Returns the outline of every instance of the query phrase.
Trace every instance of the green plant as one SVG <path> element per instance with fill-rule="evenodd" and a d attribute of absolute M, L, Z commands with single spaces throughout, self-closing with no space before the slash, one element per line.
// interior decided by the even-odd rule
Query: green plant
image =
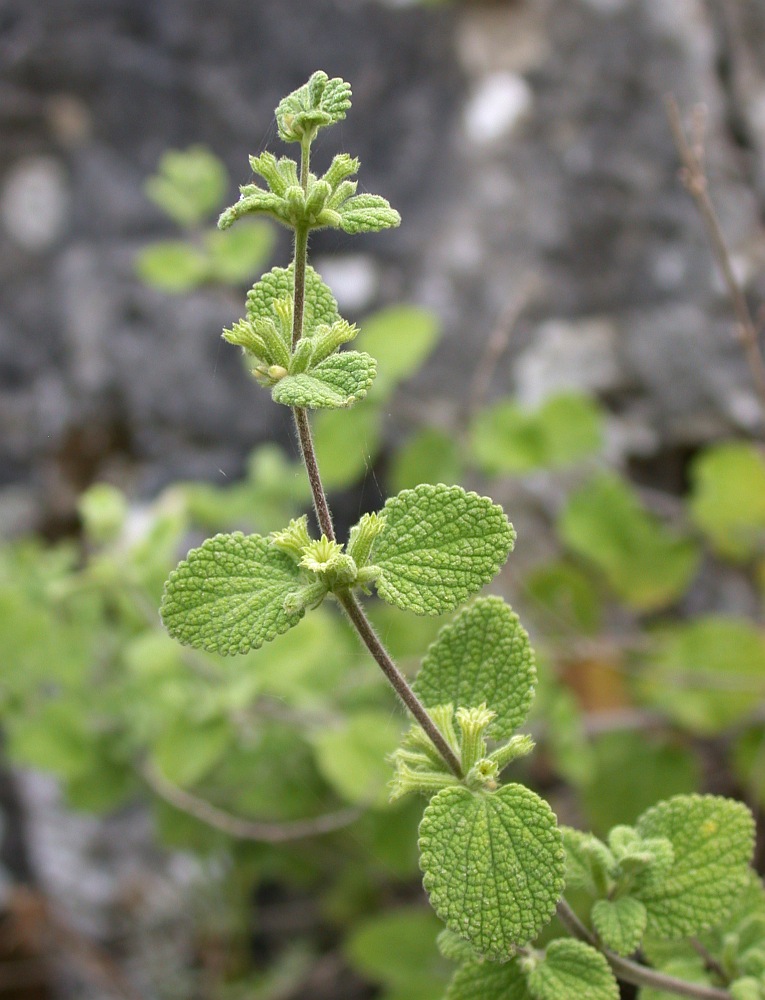
<path fill-rule="evenodd" d="M 250 164 L 267 186 L 245 185 L 240 200 L 220 217 L 223 230 L 248 214 L 268 214 L 295 232 L 293 263 L 265 274 L 247 296 L 247 315 L 223 336 L 243 349 L 255 379 L 281 404 L 291 406 L 321 536 L 311 537 L 305 514 L 269 535 L 219 534 L 192 550 L 166 580 L 162 618 L 171 636 L 205 653 L 248 654 L 314 616 L 324 598 L 333 597 L 413 718 L 393 757 L 393 798 L 417 791 L 428 798 L 420 826 L 420 862 L 431 904 L 448 929 L 441 935 L 442 952 L 461 964 L 446 992 L 449 999 L 553 1000 L 580 994 L 599 1000 L 618 998 L 617 976 L 640 987 L 643 1000 L 669 995 L 742 1000 L 765 997 L 765 898 L 749 867 L 755 826 L 745 806 L 716 796 L 676 795 L 645 810 L 632 825 L 617 825 L 602 839 L 558 826 L 550 806 L 527 786 L 501 780 L 506 768 L 533 749 L 531 737 L 517 733 L 530 708 L 537 673 L 529 640 L 515 613 L 497 597 L 479 597 L 442 628 L 430 646 L 413 685 L 401 673 L 369 621 L 358 594 L 376 593 L 392 607 L 422 615 L 440 615 L 455 609 L 493 579 L 514 546 L 515 532 L 498 504 L 458 486 L 418 484 L 389 499 L 380 512 L 364 514 L 343 544 L 337 538 L 314 447 L 308 411 L 348 409 L 373 387 L 377 365 L 370 353 L 341 350 L 358 332 L 340 316 L 331 292 L 307 262 L 309 232 L 328 226 L 353 234 L 397 226 L 400 218 L 382 197 L 356 193 L 357 160 L 339 153 L 321 178 L 310 171 L 311 145 L 318 131 L 343 119 L 350 105 L 350 86 L 319 71 L 275 109 L 280 137 L 300 144 L 300 162 L 263 153 Z M 629 552 L 640 556 L 648 541 L 667 553 L 672 568 L 657 584 L 643 571 L 623 595 L 640 609 L 654 607 L 686 585 L 696 551 L 656 530 L 610 480 L 594 487 L 620 510 L 618 531 L 603 541 L 599 566 L 613 584 L 626 572 L 621 541 L 627 530 Z M 343 787 L 365 790 L 375 754 L 386 741 L 374 734 L 379 717 L 372 713 L 328 740 L 319 736 L 326 771 Z M 520 465 L 562 461 L 546 428 L 561 418 L 552 409 L 534 426 L 511 411 L 495 411 L 484 433 L 519 425 L 528 445 L 521 450 Z M 592 505 L 573 506 L 563 530 L 572 547 L 592 551 Z M 587 451 L 595 437 L 586 412 L 587 432 L 570 447 Z M 407 995 L 400 981 L 390 976 L 391 995 Z M 289 780 L 280 759 L 276 780 Z M 564 887 L 576 896 L 573 907 L 562 895 Z"/>

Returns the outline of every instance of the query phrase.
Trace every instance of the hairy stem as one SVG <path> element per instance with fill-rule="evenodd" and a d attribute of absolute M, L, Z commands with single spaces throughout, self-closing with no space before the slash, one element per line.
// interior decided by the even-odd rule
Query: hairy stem
<path fill-rule="evenodd" d="M 369 651 L 405 705 L 428 736 L 451 771 L 459 778 L 463 777 L 461 765 L 453 751 L 404 677 L 395 664 L 374 630 L 365 613 L 355 596 L 350 590 L 342 590 L 335 594 L 362 641 Z"/>
<path fill-rule="evenodd" d="M 599 945 L 597 938 L 587 929 L 563 897 L 558 904 L 557 915 L 559 920 L 573 936 L 600 950 L 608 961 L 617 977 L 634 985 L 660 990 L 699 1000 L 731 1000 L 731 995 L 727 990 L 712 986 L 692 983 L 655 970 L 623 957 Z"/>
<path fill-rule="evenodd" d="M 360 637 L 405 705 L 425 731 L 449 768 L 459 778 L 463 777 L 460 762 L 377 636 L 363 609 L 349 589 L 335 594 Z M 303 458 L 310 483 L 314 508 L 321 531 L 331 542 L 336 540 L 331 513 L 322 483 L 312 438 L 307 410 L 303 408 L 292 408 Z M 305 278 L 307 262 L 308 228 L 304 226 L 295 230 L 294 283 L 294 302 L 292 340 L 293 350 L 302 336 L 305 295 Z M 308 187 L 311 136 L 301 142 L 301 160 L 300 179 L 304 192 Z"/>
<path fill-rule="evenodd" d="M 332 516 L 323 487 L 313 444 L 308 414 L 305 408 L 294 408 L 293 412 L 303 459 L 310 483 L 314 507 L 319 525 L 322 532 L 331 542 L 336 540 Z"/>

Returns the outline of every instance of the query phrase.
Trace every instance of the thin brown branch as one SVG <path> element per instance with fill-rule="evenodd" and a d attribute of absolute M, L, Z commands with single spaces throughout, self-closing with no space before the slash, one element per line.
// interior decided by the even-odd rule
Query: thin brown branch
<path fill-rule="evenodd" d="M 315 512 L 321 531 L 331 541 L 335 540 L 335 532 L 331 513 L 323 486 L 316 457 L 307 410 L 300 408 L 293 408 L 294 417 L 303 459 L 310 484 Z"/>
<path fill-rule="evenodd" d="M 692 196 L 701 216 L 713 252 L 721 272 L 736 319 L 737 332 L 751 375 L 756 387 L 762 409 L 765 415 L 765 360 L 759 345 L 758 330 L 741 284 L 735 273 L 730 251 L 709 193 L 709 186 L 704 164 L 703 109 L 697 109 L 694 119 L 694 128 L 690 140 L 686 133 L 678 105 L 674 98 L 667 99 L 667 113 L 674 140 L 682 163 L 680 174 L 681 181 Z"/>
<path fill-rule="evenodd" d="M 485 403 L 491 381 L 499 361 L 507 350 L 518 321 L 539 289 L 540 283 L 538 276 L 530 273 L 522 279 L 520 287 L 504 308 L 495 326 L 477 363 L 471 380 L 468 398 L 468 403 L 471 413 L 481 408 Z"/>
<path fill-rule="evenodd" d="M 170 781 L 149 763 L 145 762 L 139 770 L 151 789 L 165 801 L 209 826 L 237 839 L 266 843 L 284 843 L 330 833 L 350 825 L 362 815 L 362 809 L 352 807 L 310 818 L 281 822 L 257 821 L 234 815 L 179 787 Z"/>
<path fill-rule="evenodd" d="M 698 1000 L 732 1000 L 731 995 L 727 990 L 712 986 L 693 983 L 660 972 L 623 957 L 600 945 L 597 939 L 582 922 L 564 898 L 558 902 L 557 916 L 559 920 L 574 937 L 601 951 L 611 966 L 616 976 L 624 981 L 635 985 L 673 993 L 679 996 L 694 998 Z"/>
<path fill-rule="evenodd" d="M 374 630 L 357 598 L 349 589 L 335 594 L 359 636 L 403 702 L 426 733 L 451 771 L 461 780 L 463 776 L 460 762 L 440 731 L 395 664 Z"/>

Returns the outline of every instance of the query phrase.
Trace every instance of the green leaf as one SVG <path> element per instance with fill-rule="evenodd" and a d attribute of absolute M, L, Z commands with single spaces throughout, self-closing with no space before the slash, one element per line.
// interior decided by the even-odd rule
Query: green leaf
<path fill-rule="evenodd" d="M 704 450 L 692 463 L 690 473 L 691 479 L 690 512 L 698 527 L 705 533 L 716 552 L 732 560 L 744 561 L 762 552 L 765 539 L 765 461 L 759 448 L 755 445 L 739 442 L 728 442 Z"/>
<path fill-rule="evenodd" d="M 381 984 L 408 1000 L 441 1000 L 447 978 L 447 965 L 440 957 L 435 944 L 435 940 L 441 926 L 431 911 L 421 908 L 409 907 L 391 911 L 364 921 L 353 932 L 347 941 L 344 949 L 350 964 L 372 982 Z"/>
<path fill-rule="evenodd" d="M 388 784 L 393 774 L 387 759 L 400 742 L 403 726 L 400 718 L 379 710 L 369 710 L 354 714 L 339 726 L 318 731 L 311 738 L 316 754 L 317 764 L 323 776 L 341 796 L 351 802 L 382 807 L 387 806 L 389 795 Z"/>
<path fill-rule="evenodd" d="M 271 226 L 257 220 L 247 220 L 238 227 L 225 232 L 213 229 L 205 235 L 205 245 L 209 255 L 209 280 L 227 284 L 238 285 L 251 279 L 251 275 L 258 270 L 271 254 L 274 243 L 274 232 Z"/>
<path fill-rule="evenodd" d="M 479 598 L 469 607 L 462 610 L 451 623 L 444 626 L 428 649 L 414 684 L 414 689 L 426 706 L 451 704 L 455 706 L 477 706 L 484 703 L 498 715 L 487 730 L 487 737 L 499 740 L 507 739 L 525 721 L 533 698 L 536 675 L 534 657 L 528 637 L 517 616 L 500 597 Z"/>
<path fill-rule="evenodd" d="M 160 615 L 168 632 L 181 643 L 227 655 L 246 652 L 263 644 L 295 625 L 303 616 L 304 610 L 287 613 L 284 601 L 298 593 L 301 583 L 300 574 L 293 560 L 270 545 L 266 538 L 237 532 L 229 535 L 219 534 L 192 550 L 167 579 Z"/>
<path fill-rule="evenodd" d="M 601 899 L 596 901 L 591 910 L 592 923 L 602 942 L 605 946 L 622 955 L 630 955 L 639 947 L 647 925 L 647 910 L 639 900 L 629 896 L 625 896 L 612 900 Z"/>
<path fill-rule="evenodd" d="M 718 733 L 748 717 L 765 695 L 765 639 L 759 629 L 746 620 L 711 616 L 658 632 L 654 649 L 646 658 L 637 682 L 641 696 L 693 731 L 706 735 Z"/>
<path fill-rule="evenodd" d="M 470 430 L 474 455 L 481 469 L 489 474 L 504 474 L 523 473 L 538 468 L 557 468 L 575 463 L 598 451 L 602 446 L 603 436 L 601 412 L 596 403 L 588 397 L 579 394 L 567 393 L 551 397 L 537 411 L 528 412 L 509 399 L 503 400 L 481 411 Z"/>
<path fill-rule="evenodd" d="M 544 624 L 546 633 L 574 631 L 589 634 L 595 633 L 599 629 L 601 618 L 601 600 L 597 590 L 590 578 L 577 567 L 562 560 L 534 568 L 524 579 L 524 587 L 531 602 L 530 611 L 538 614 Z"/>
<path fill-rule="evenodd" d="M 416 432 L 393 454 L 388 478 L 392 488 L 395 492 L 414 487 L 422 483 L 436 484 L 441 482 L 452 483 L 460 479 L 462 467 L 458 444 L 454 437 L 434 428 L 423 428 Z"/>
<path fill-rule="evenodd" d="M 316 408 L 347 408 L 365 397 L 375 377 L 376 363 L 368 354 L 352 351 L 346 351 L 331 355 L 307 372 L 284 377 L 271 389 L 274 401 L 295 407 Z"/>
<path fill-rule="evenodd" d="M 228 751 L 233 741 L 232 729 L 227 720 L 218 718 L 201 722 L 181 717 L 163 731 L 153 749 L 152 758 L 160 773 L 173 783 L 183 786 L 193 785 L 206 776 Z"/>
<path fill-rule="evenodd" d="M 349 234 L 355 234 L 363 232 L 374 232 L 396 227 L 400 225 L 401 218 L 398 212 L 392 208 L 387 200 L 381 196 L 369 194 L 362 194 L 349 198 L 339 206 L 337 210 L 340 216 L 340 229 Z"/>
<path fill-rule="evenodd" d="M 663 871 L 652 880 L 650 869 L 637 881 L 632 894 L 643 902 L 648 912 L 648 929 L 650 933 L 671 939 L 693 935 L 725 920 L 748 881 L 748 867 L 754 848 L 754 821 L 748 809 L 741 803 L 710 795 L 677 796 L 650 809 L 637 820 L 636 829 L 643 838 L 666 837 L 673 846 L 675 860 L 669 872 Z"/>
<path fill-rule="evenodd" d="M 455 973 L 444 1000 L 532 1000 L 526 985 L 526 978 L 515 960 L 502 964 L 487 962 L 471 962 L 465 965 Z"/>
<path fill-rule="evenodd" d="M 602 954 L 583 942 L 567 939 L 557 939 L 548 945 L 543 962 L 532 971 L 528 978 L 529 990 L 535 1000 L 570 1000 L 574 997 L 585 997 L 589 1000 L 619 1000 L 620 994 L 618 984 L 606 959 Z"/>
<path fill-rule="evenodd" d="M 316 71 L 305 84 L 282 99 L 275 110 L 277 125 L 280 137 L 286 142 L 300 141 L 306 138 L 311 138 L 318 128 L 330 126 L 344 119 L 351 104 L 351 86 L 340 78 L 330 78 L 322 71 Z"/>
<path fill-rule="evenodd" d="M 424 873 L 424 884 L 436 913 L 452 930 L 471 943 L 479 953 L 491 958 L 508 959 L 515 946 L 530 942 L 553 915 L 563 886 L 564 857 L 557 822 L 548 804 L 524 786 L 508 784 L 493 792 L 472 792 L 461 785 L 444 789 L 432 798 L 425 811 L 420 828 L 421 867 Z"/>
<path fill-rule="evenodd" d="M 619 597 L 637 610 L 646 611 L 655 610 L 675 601 L 685 590 L 696 571 L 699 555 L 697 547 L 691 540 L 673 534 L 644 509 L 628 484 L 617 476 L 603 473 L 595 478 L 572 496 L 559 521 L 558 528 L 561 538 L 570 549 L 591 562 L 602 572 Z"/>
<path fill-rule="evenodd" d="M 147 284 L 164 292 L 179 293 L 198 287 L 206 281 L 208 276 L 208 261 L 204 254 L 194 247 L 182 241 L 165 241 L 155 243 L 143 249 L 136 258 L 136 270 L 139 278 Z"/>
<path fill-rule="evenodd" d="M 274 320 L 275 316 L 273 305 L 275 300 L 292 299 L 294 294 L 294 264 L 286 268 L 275 267 L 270 271 L 263 275 L 247 294 L 247 318 L 252 321 L 259 319 Z M 304 336 L 310 336 L 317 326 L 324 324 L 331 326 L 338 318 L 337 304 L 329 288 L 314 269 L 308 265 L 306 272 L 304 319 L 303 324 Z"/>
<path fill-rule="evenodd" d="M 146 195 L 178 224 L 185 227 L 192 227 L 199 224 L 217 208 L 224 197 L 228 181 L 226 170 L 220 160 L 204 147 L 197 145 L 183 151 L 171 150 L 163 154 L 159 164 L 157 174 L 148 179 L 145 186 Z"/>
<path fill-rule="evenodd" d="M 591 741 L 591 773 L 582 791 L 583 803 L 589 825 L 598 833 L 605 834 L 613 826 L 620 823 L 632 824 L 641 812 L 659 800 L 680 793 L 691 792 L 698 787 L 701 777 L 697 758 L 690 750 L 665 736 L 626 731 L 606 733 Z M 624 794 L 625 787 L 629 789 L 629 795 Z"/>
<path fill-rule="evenodd" d="M 433 312 L 416 306 L 398 305 L 380 311 L 365 320 L 357 340 L 357 346 L 367 352 L 378 361 L 378 374 L 373 391 L 374 400 L 386 400 L 401 381 L 413 375 L 420 367 L 436 345 L 441 335 L 441 326 L 438 318 Z"/>
<path fill-rule="evenodd" d="M 561 830 L 566 859 L 566 888 L 583 889 L 593 896 L 604 895 L 612 883 L 611 873 L 615 866 L 615 859 L 606 845 L 592 834 L 583 832 L 564 826 Z"/>
<path fill-rule="evenodd" d="M 387 501 L 383 513 L 386 525 L 373 546 L 371 561 L 381 569 L 376 582 L 378 592 L 387 602 L 419 614 L 439 614 L 452 609 L 479 590 L 495 576 L 514 545 L 515 532 L 501 508 L 486 498 L 458 487 L 422 485 L 413 490 L 406 490 Z"/>
<path fill-rule="evenodd" d="M 348 411 L 324 410 L 316 415 L 313 428 L 314 444 L 325 488 L 332 490 L 349 487 L 361 478 L 372 467 L 380 447 L 381 435 L 381 414 L 377 407 L 369 404 L 368 400 Z"/>
<path fill-rule="evenodd" d="M 90 539 L 98 544 L 105 544 L 119 537 L 128 514 L 128 504 L 126 496 L 122 491 L 108 483 L 96 483 L 87 489 L 78 499 L 77 507 L 85 532 Z"/>

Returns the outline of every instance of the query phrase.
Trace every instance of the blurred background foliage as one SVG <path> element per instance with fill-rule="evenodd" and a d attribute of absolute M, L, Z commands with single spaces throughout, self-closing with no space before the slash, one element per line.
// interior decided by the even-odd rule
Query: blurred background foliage
<path fill-rule="evenodd" d="M 228 482 L 210 471 L 222 452 L 209 449 L 202 476 L 190 477 L 195 461 L 163 457 L 165 471 L 136 483 L 119 464 L 96 463 L 70 486 L 69 508 L 45 503 L 36 524 L 10 524 L 0 548 L 0 611 L 5 667 L 0 683 L 0 715 L 7 779 L 2 883 L 7 933 L 0 928 L 0 989 L 15 997 L 60 996 L 286 1000 L 297 996 L 440 1000 L 451 970 L 433 943 L 439 928 L 420 891 L 416 844 L 421 802 L 387 803 L 388 756 L 405 723 L 386 684 L 330 605 L 257 653 L 231 660 L 178 647 L 161 629 L 157 611 L 164 579 L 187 548 L 215 530 L 270 532 L 309 508 L 309 490 L 283 426 L 265 434 L 261 413 L 242 409 L 237 441 L 261 440 Z M 403 297 L 385 265 L 375 280 L 388 292 L 359 298 L 359 348 L 378 358 L 379 375 L 367 399 L 349 411 L 319 413 L 314 432 L 324 479 L 341 521 L 350 522 L 386 495 L 421 482 L 461 483 L 504 503 L 519 532 L 519 546 L 496 585 L 531 631 L 539 662 L 539 685 L 531 726 L 539 751 L 518 767 L 521 779 L 547 796 L 563 821 L 603 834 L 615 823 L 630 823 L 657 798 L 706 789 L 742 798 L 765 816 L 765 636 L 761 625 L 765 571 L 765 461 L 761 445 L 762 413 L 717 421 L 663 443 L 662 460 L 627 446 L 635 384 L 615 388 L 579 371 L 576 378 L 541 378 L 532 393 L 506 375 L 513 338 L 540 306 L 531 294 L 494 331 L 474 328 L 502 311 L 494 290 L 478 309 L 476 288 L 463 290 L 473 327 L 456 348 L 449 290 Z M 145 295 L 205 327 L 204 361 L 190 348 L 194 363 L 233 379 L 232 400 L 245 380 L 228 348 L 215 347 L 220 302 L 235 310 L 250 281 L 284 256 L 271 226 L 256 221 L 219 234 L 213 223 L 233 184 L 225 165 L 203 144 L 170 150 L 171 128 L 142 195 L 166 220 L 130 243 L 129 266 Z M 50 894 L 35 868 L 42 851 L 33 781 L 52 774 L 66 801 L 54 816 L 88 815 L 89 830 L 153 860 L 102 896 L 116 912 L 99 924 L 97 894 Z M 374 604 L 373 619 L 395 657 L 411 677 L 442 621 L 410 617 Z M 333 247 L 319 241 L 317 268 L 352 297 L 369 277 L 364 268 L 338 273 Z M 453 19 L 467 6 L 490 20 L 524 4 L 453 4 L 437 17 Z M 426 394 L 429 363 L 453 380 L 435 401 Z M 226 410 L 216 430 L 192 429 L 206 447 L 210 435 L 225 436 Z M 130 824 L 151 817 L 136 849 Z M 733 325 L 721 304 L 717 335 Z M 571 365 L 570 342 L 563 339 L 560 366 Z M 167 396 L 185 391 L 181 376 Z"/>
<path fill-rule="evenodd" d="M 277 445 L 266 442 L 251 454 L 244 480 L 227 486 L 175 482 L 150 502 L 137 504 L 115 486 L 97 482 L 79 498 L 82 537 L 51 545 L 29 536 L 5 544 L 0 559 L 0 613 L 6 623 L 6 656 L 12 665 L 0 687 L 6 755 L 14 765 L 55 774 L 71 808 L 104 814 L 143 800 L 151 805 L 158 838 L 168 847 L 226 861 L 221 883 L 230 887 L 232 936 L 211 996 L 286 997 L 322 962 L 326 932 L 344 939 L 342 958 L 359 975 L 382 985 L 384 998 L 438 1000 L 447 972 L 433 947 L 437 922 L 417 898 L 416 831 L 419 803 L 387 804 L 388 756 L 398 744 L 404 722 L 384 681 L 331 606 L 265 648 L 235 661 L 180 647 L 163 632 L 156 612 L 166 576 L 189 543 L 216 529 L 269 532 L 309 507 L 309 493 L 301 467 Z M 436 315 L 421 308 L 399 304 L 365 318 L 358 343 L 379 359 L 381 374 L 367 400 L 347 411 L 318 415 L 316 444 L 330 491 L 353 491 L 374 468 L 382 492 L 426 482 L 464 482 L 499 498 L 509 482 L 528 490 L 553 483 L 559 502 L 547 515 L 551 555 L 518 574 L 511 559 L 499 585 L 531 627 L 540 660 L 540 690 L 532 727 L 542 749 L 526 766 L 525 780 L 542 789 L 566 815 L 602 836 L 615 823 L 629 823 L 660 797 L 712 786 L 765 808 L 765 641 L 758 620 L 717 608 L 693 615 L 693 593 L 701 562 L 717 561 L 760 601 L 765 575 L 765 463 L 755 443 L 721 442 L 698 453 L 687 492 L 661 515 L 605 456 L 607 413 L 592 397 L 566 391 L 529 408 L 506 396 L 480 407 L 465 424 L 410 427 L 401 444 L 381 461 L 386 411 L 436 347 L 441 333 Z M 135 262 L 142 279 L 169 293 L 245 276 L 221 265 L 232 249 L 209 241 L 202 226 L 220 198 L 222 168 L 209 151 L 167 152 L 146 192 L 189 231 L 184 239 L 147 246 Z M 325 919 L 271 957 L 264 972 L 253 972 L 246 947 L 233 947 L 252 917 L 241 897 L 275 884 L 281 893 L 307 895 Z M 375 624 L 410 675 L 441 622 L 374 607 Z M 266 266 L 271 244 L 267 229 L 245 226 L 247 273 Z M 335 833 L 292 837 L 290 823 L 318 817 L 340 827 Z M 199 253 L 200 269 L 173 281 L 177 260 Z M 254 827 L 245 838 L 228 835 L 249 817 Z M 174 210 L 179 184 L 185 193 L 183 213 Z"/>

